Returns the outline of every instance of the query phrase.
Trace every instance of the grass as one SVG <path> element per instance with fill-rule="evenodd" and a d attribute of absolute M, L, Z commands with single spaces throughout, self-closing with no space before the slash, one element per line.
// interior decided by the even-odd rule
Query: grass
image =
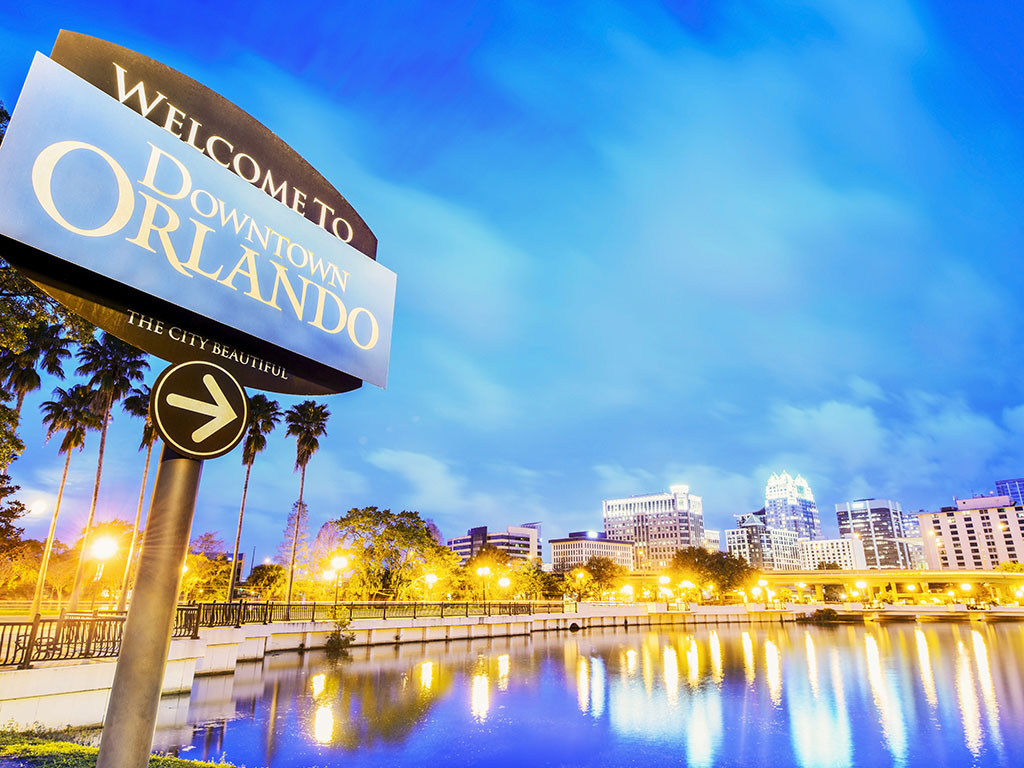
<path fill-rule="evenodd" d="M 58 731 L 27 731 L 0 730 L 0 765 L 30 766 L 34 768 L 95 768 L 98 748 L 76 742 L 97 731 L 86 732 L 73 729 Z M 204 768 L 218 765 L 222 768 L 230 764 L 187 760 L 167 756 L 155 755 L 150 758 L 149 768 Z"/>

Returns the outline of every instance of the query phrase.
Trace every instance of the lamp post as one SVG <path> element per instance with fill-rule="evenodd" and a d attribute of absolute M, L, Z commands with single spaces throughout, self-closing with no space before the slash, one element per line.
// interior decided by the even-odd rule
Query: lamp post
<path fill-rule="evenodd" d="M 478 568 L 476 572 L 478 576 L 480 576 L 482 580 L 483 598 L 485 603 L 487 600 L 487 579 L 491 574 L 491 569 L 487 566 L 483 566 Z"/>
<path fill-rule="evenodd" d="M 93 559 L 98 561 L 96 572 L 93 581 L 93 592 L 91 606 L 91 611 L 95 610 L 97 586 L 96 584 L 102 576 L 105 562 L 117 552 L 118 546 L 117 542 L 114 538 L 107 536 L 98 538 L 94 541 L 90 549 L 90 553 Z"/>
<path fill-rule="evenodd" d="M 343 556 L 336 556 L 331 561 L 331 565 L 336 575 L 335 578 L 335 591 L 334 602 L 336 608 L 337 606 L 340 581 L 342 570 L 349 565 L 349 561 L 347 557 Z"/>

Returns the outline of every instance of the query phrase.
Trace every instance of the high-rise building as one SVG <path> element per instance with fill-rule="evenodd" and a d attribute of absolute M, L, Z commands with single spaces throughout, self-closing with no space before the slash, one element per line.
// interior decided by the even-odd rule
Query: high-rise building
<path fill-rule="evenodd" d="M 1006 496 L 1010 497 L 1012 505 L 1017 506 L 1024 505 L 1024 478 L 1011 479 L 996 481 L 996 496 Z"/>
<path fill-rule="evenodd" d="M 1021 562 L 1024 557 L 1024 511 L 1008 495 L 957 500 L 955 507 L 942 507 L 940 511 L 919 513 L 917 517 L 920 524 L 925 553 L 929 568 L 939 570 L 967 570 L 990 569 L 1006 562 Z"/>
<path fill-rule="evenodd" d="M 552 562 L 555 571 L 565 571 L 585 563 L 593 557 L 607 557 L 617 564 L 632 571 L 634 567 L 634 548 L 632 542 L 611 540 L 604 532 L 596 531 L 569 532 L 568 537 L 550 540 L 552 551 Z"/>
<path fill-rule="evenodd" d="M 799 473 L 794 479 L 786 470 L 779 474 L 773 473 L 766 484 L 765 495 L 765 508 L 767 527 L 793 531 L 799 539 L 821 539 L 819 512 L 811 490 L 806 480 Z"/>
<path fill-rule="evenodd" d="M 900 503 L 885 499 L 861 499 L 855 501 L 836 504 L 836 512 L 841 536 L 859 538 L 863 544 L 868 568 L 897 569 L 913 568 L 913 563 L 906 538 Z"/>
<path fill-rule="evenodd" d="M 799 547 L 801 563 L 801 570 L 817 570 L 820 566 L 834 564 L 841 570 L 863 570 L 867 568 L 864 546 L 860 538 L 804 540 L 799 542 Z"/>
<path fill-rule="evenodd" d="M 447 541 L 447 546 L 460 556 L 463 563 L 470 559 L 486 545 L 490 545 L 509 554 L 514 559 L 528 560 L 542 557 L 542 541 L 540 537 L 541 523 L 524 523 L 519 526 L 509 526 L 503 531 L 489 532 L 486 525 L 469 529 L 466 536 L 452 538 Z"/>
<path fill-rule="evenodd" d="M 722 552 L 721 539 L 721 532 L 717 530 L 705 529 L 703 546 L 710 552 Z"/>
<path fill-rule="evenodd" d="M 672 485 L 668 493 L 651 494 L 603 501 L 604 530 L 608 539 L 632 542 L 635 548 L 636 570 L 650 570 L 665 567 L 679 549 L 704 546 L 704 526 L 701 497 L 691 494 L 687 485 Z"/>
<path fill-rule="evenodd" d="M 737 528 L 725 530 L 727 549 L 730 555 L 743 557 L 753 568 L 765 570 L 798 570 L 800 566 L 799 548 L 796 534 L 790 530 L 768 527 L 763 509 L 757 512 L 737 516 Z"/>

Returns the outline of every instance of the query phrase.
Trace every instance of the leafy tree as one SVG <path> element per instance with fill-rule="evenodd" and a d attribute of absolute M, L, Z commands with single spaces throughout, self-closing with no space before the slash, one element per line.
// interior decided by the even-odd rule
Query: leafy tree
<path fill-rule="evenodd" d="M 9 599 L 17 599 L 27 596 L 33 588 L 33 584 L 38 572 L 38 566 L 43 546 L 42 542 L 32 539 L 21 541 L 9 550 L 6 557 L 0 559 L 0 594 Z"/>
<path fill-rule="evenodd" d="M 326 435 L 326 427 L 330 414 L 327 406 L 308 399 L 292 407 L 284 414 L 287 426 L 286 435 L 296 437 L 296 468 L 301 470 L 298 509 L 305 511 L 303 500 L 305 476 L 308 463 L 319 448 L 319 438 Z M 298 541 L 298 524 L 300 515 L 296 515 L 289 569 L 289 579 L 286 601 L 291 603 L 295 566 L 295 553 Z"/>
<path fill-rule="evenodd" d="M 816 565 L 816 570 L 841 570 L 841 569 L 838 563 L 834 561 L 819 561 Z"/>
<path fill-rule="evenodd" d="M 47 572 L 54 543 L 56 526 L 67 478 L 72 451 L 83 449 L 87 431 L 98 429 L 100 425 L 100 417 L 92 408 L 94 393 L 85 385 L 76 385 L 67 390 L 56 388 L 53 393 L 54 400 L 44 402 L 41 406 L 43 414 L 43 423 L 47 428 L 46 441 L 58 432 L 65 433 L 57 452 L 63 453 L 66 457 L 55 506 L 42 556 L 37 583 L 30 612 L 33 617 L 39 610 L 47 578 Z"/>
<path fill-rule="evenodd" d="M 42 322 L 35 322 L 24 329 L 25 342 L 20 349 L 0 350 L 0 377 L 16 399 L 15 412 L 19 421 L 25 396 L 41 386 L 40 368 L 48 374 L 63 379 L 63 360 L 71 356 L 69 348 L 71 341 L 65 337 L 62 325 Z"/>
<path fill-rule="evenodd" d="M 300 506 L 299 502 L 293 502 L 292 508 L 288 515 L 281 542 L 278 547 L 274 562 L 289 566 L 289 574 L 294 569 L 300 580 L 307 579 L 310 575 L 310 568 L 312 564 L 312 553 L 310 545 L 308 529 L 308 511 L 304 503 Z"/>
<path fill-rule="evenodd" d="M 212 532 L 205 532 L 193 538 L 190 542 L 189 549 L 190 553 L 209 557 L 213 557 L 224 554 L 225 546 L 224 541 L 217 537 L 216 533 Z"/>
<path fill-rule="evenodd" d="M 1019 573 L 1024 573 L 1024 563 L 1016 562 L 1004 562 L 996 566 L 995 570 L 1002 572 Z"/>
<path fill-rule="evenodd" d="M 747 564 L 745 559 L 723 552 L 710 552 L 702 547 L 689 547 L 676 552 L 667 570 L 677 582 L 689 581 L 701 589 L 711 584 L 719 595 L 743 587 L 752 579 L 756 571 Z"/>
<path fill-rule="evenodd" d="M 232 562 L 237 562 L 244 513 L 251 469 L 257 455 L 266 448 L 268 435 L 278 423 L 282 415 L 278 402 L 258 393 L 249 398 L 247 429 L 243 447 L 242 460 L 246 469 L 233 553 Z M 228 600 L 233 599 L 235 589 L 235 570 L 232 571 L 228 592 Z"/>
<path fill-rule="evenodd" d="M 564 593 L 562 579 L 558 575 L 544 571 L 540 560 L 535 558 L 528 561 L 519 561 L 510 565 L 510 577 L 512 581 L 511 591 L 514 598 L 536 600 L 559 597 Z"/>
<path fill-rule="evenodd" d="M 25 505 L 20 501 L 11 497 L 19 491 L 20 487 L 12 484 L 9 475 L 4 472 L 0 474 L 0 559 L 10 556 L 13 551 L 22 544 L 21 539 L 24 529 L 16 526 L 15 522 L 25 515 L 28 511 Z"/>
<path fill-rule="evenodd" d="M 595 556 L 590 558 L 582 567 L 591 575 L 594 591 L 597 597 L 605 593 L 618 590 L 623 584 L 624 578 L 630 574 L 628 569 L 615 563 L 611 558 Z"/>
<path fill-rule="evenodd" d="M 272 600 L 279 599 L 283 594 L 286 585 L 287 577 L 284 566 L 273 563 L 271 564 L 260 564 L 253 567 L 248 578 L 245 583 L 246 587 L 259 593 L 261 598 L 265 600 Z"/>
<path fill-rule="evenodd" d="M 150 416 L 149 404 L 150 398 L 150 389 L 146 384 L 134 389 L 125 397 L 122 408 L 128 415 L 143 419 L 143 432 L 139 450 L 146 449 L 146 455 L 136 514 L 119 594 L 118 610 L 125 609 L 130 576 L 136 552 L 151 456 L 158 434 Z"/>
<path fill-rule="evenodd" d="M 353 573 L 348 589 L 361 598 L 401 597 L 420 592 L 429 572 L 437 577 L 440 584 L 450 580 L 458 570 L 458 558 L 451 550 L 438 544 L 434 539 L 425 520 L 415 511 L 394 512 L 373 506 L 360 509 L 352 508 L 334 523 L 347 550 L 351 553 Z"/>
<path fill-rule="evenodd" d="M 95 392 L 93 408 L 102 415 L 96 475 L 90 509 L 85 529 L 85 542 L 80 553 L 75 582 L 69 602 L 69 611 L 75 611 L 78 604 L 84 561 L 97 504 L 102 470 L 105 454 L 106 438 L 113 406 L 132 391 L 133 383 L 142 379 L 145 371 L 149 366 L 140 350 L 110 334 L 104 332 L 99 340 L 94 339 L 80 349 L 78 355 L 80 363 L 76 373 L 90 376 L 89 385 Z"/>

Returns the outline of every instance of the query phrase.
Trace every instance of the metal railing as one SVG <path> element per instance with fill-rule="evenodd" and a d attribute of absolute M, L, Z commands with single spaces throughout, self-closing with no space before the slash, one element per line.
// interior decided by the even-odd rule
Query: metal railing
<path fill-rule="evenodd" d="M 0 666 L 17 665 L 20 669 L 28 668 L 33 662 L 89 658 L 113 657 L 119 654 L 125 614 L 116 612 L 96 612 L 92 614 L 72 614 L 56 618 L 36 616 L 33 621 L 0 622 Z"/>
<path fill-rule="evenodd" d="M 202 603 L 177 606 L 172 634 L 175 638 L 198 638 L 200 628 L 267 624 L 277 622 L 351 621 L 357 619 L 377 619 L 469 617 L 540 615 L 575 611 L 576 603 L 551 602 L 399 602 L 370 601 L 335 603 L 282 603 L 268 602 Z M 119 654 L 126 612 L 95 611 L 54 617 L 36 616 L 32 621 L 0 621 L 0 666 L 15 666 L 24 669 L 37 662 L 60 660 L 115 657 Z"/>

